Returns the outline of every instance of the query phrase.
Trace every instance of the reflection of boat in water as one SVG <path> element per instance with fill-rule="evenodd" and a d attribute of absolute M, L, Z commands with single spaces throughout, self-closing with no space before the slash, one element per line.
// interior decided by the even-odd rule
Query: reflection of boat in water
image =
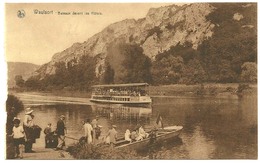
<path fill-rule="evenodd" d="M 139 141 L 135 141 L 130 143 L 130 142 L 123 139 L 117 141 L 115 149 L 116 148 L 121 149 L 121 148 L 125 148 L 129 149 L 138 150 L 143 149 L 143 148 L 151 146 L 152 144 L 156 144 L 167 140 L 172 140 L 173 138 L 177 138 L 181 132 L 183 128 L 182 126 L 168 126 L 170 127 L 166 127 L 163 129 L 159 129 L 156 133 L 155 137 L 147 138 L 144 139 Z M 152 131 L 150 131 L 149 133 L 150 135 Z"/>
<path fill-rule="evenodd" d="M 119 104 L 97 104 L 91 106 L 93 111 L 97 113 L 98 115 L 109 118 L 109 119 L 128 120 L 139 120 L 141 119 L 146 120 L 150 120 L 150 118 L 152 114 L 152 109 L 149 107 L 143 107 L 131 106 L 127 106 Z"/>
<path fill-rule="evenodd" d="M 149 85 L 146 83 L 132 83 L 128 84 L 118 84 L 100 85 L 96 85 L 92 86 L 92 93 L 90 101 L 94 102 L 105 103 L 124 104 L 150 104 L 152 101 L 150 97 L 148 91 Z"/>

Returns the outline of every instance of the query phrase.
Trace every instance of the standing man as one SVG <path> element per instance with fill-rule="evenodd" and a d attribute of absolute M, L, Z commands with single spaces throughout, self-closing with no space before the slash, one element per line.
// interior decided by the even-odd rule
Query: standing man
<path fill-rule="evenodd" d="M 62 146 L 65 146 L 65 133 L 66 129 L 64 121 L 65 120 L 65 116 L 63 115 L 61 115 L 60 118 L 57 123 L 56 133 L 58 137 L 58 144 L 56 148 L 56 150 L 60 150 L 64 147 Z"/>
<path fill-rule="evenodd" d="M 34 122 L 33 121 L 34 115 L 32 114 L 33 110 L 30 108 L 26 108 L 25 112 L 25 116 L 23 126 L 24 124 L 24 129 L 26 137 L 25 146 L 25 153 L 30 153 L 35 152 L 32 149 L 33 142 L 34 144 L 36 141 L 33 131 Z"/>

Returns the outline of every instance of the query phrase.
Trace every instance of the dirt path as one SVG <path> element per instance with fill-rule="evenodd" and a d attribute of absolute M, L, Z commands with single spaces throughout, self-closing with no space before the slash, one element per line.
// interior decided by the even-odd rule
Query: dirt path
<path fill-rule="evenodd" d="M 23 159 L 26 160 L 38 160 L 36 159 L 43 160 L 68 160 L 75 159 L 67 152 L 62 150 L 56 151 L 53 149 L 47 148 L 49 149 L 43 148 L 37 148 L 33 150 L 36 152 L 34 153 L 24 153 L 24 155 Z"/>

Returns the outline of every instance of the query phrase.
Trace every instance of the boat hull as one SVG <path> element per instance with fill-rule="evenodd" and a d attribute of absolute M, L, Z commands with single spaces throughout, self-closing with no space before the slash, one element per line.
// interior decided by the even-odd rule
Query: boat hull
<path fill-rule="evenodd" d="M 172 130 L 172 131 L 169 130 L 165 133 L 158 135 L 153 143 L 154 144 L 155 144 L 168 140 L 173 139 L 178 137 L 181 132 L 183 127 L 181 126 L 176 126 L 177 128 L 176 130 Z M 131 143 L 126 144 L 118 146 L 117 146 L 114 148 L 121 149 L 126 148 L 132 150 L 140 150 L 151 145 L 150 138 L 148 138 L 140 141 L 138 141 Z M 164 130 L 158 130 L 159 133 L 163 131 Z"/>
<path fill-rule="evenodd" d="M 91 102 L 101 103 L 105 103 L 118 104 L 149 104 L 152 102 L 148 102 L 136 101 L 130 101 L 132 102 L 128 101 L 118 101 L 104 100 L 100 100 L 90 99 Z"/>
<path fill-rule="evenodd" d="M 103 103 L 120 104 L 150 104 L 152 101 L 150 97 L 148 96 L 133 97 L 127 96 L 107 96 L 109 97 L 101 96 L 95 96 L 93 94 L 90 100 L 92 102 Z"/>

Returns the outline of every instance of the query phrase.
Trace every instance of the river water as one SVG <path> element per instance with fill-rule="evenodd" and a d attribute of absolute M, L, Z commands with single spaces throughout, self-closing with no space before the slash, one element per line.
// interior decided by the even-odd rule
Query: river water
<path fill-rule="evenodd" d="M 168 142 L 156 149 L 157 153 L 162 153 L 161 158 L 168 159 L 257 159 L 257 97 L 252 95 L 239 98 L 234 96 L 228 97 L 153 97 L 153 102 L 151 106 L 147 107 L 128 106 L 116 105 L 96 104 L 89 102 L 89 99 L 79 98 L 64 98 L 52 96 L 31 95 L 27 94 L 16 94 L 23 101 L 25 105 L 33 107 L 35 118 L 35 123 L 43 129 L 46 127 L 48 122 L 52 122 L 52 128 L 55 129 L 57 121 L 60 115 L 65 115 L 66 119 L 66 124 L 68 131 L 67 136 L 78 139 L 83 135 L 82 122 L 84 119 L 99 116 L 99 123 L 102 127 L 102 133 L 101 137 L 105 135 L 110 125 L 114 124 L 118 126 L 117 129 L 122 136 L 126 129 L 133 129 L 139 123 L 143 124 L 144 128 L 148 129 L 154 126 L 158 114 L 161 114 L 165 126 L 174 125 L 181 125 L 184 127 L 178 142 Z M 44 147 L 44 134 L 42 132 L 40 140 L 39 138 L 33 148 Z M 75 140 L 68 138 L 66 143 L 70 144 L 75 142 Z M 23 113 L 20 114 L 21 119 L 23 119 Z"/>

